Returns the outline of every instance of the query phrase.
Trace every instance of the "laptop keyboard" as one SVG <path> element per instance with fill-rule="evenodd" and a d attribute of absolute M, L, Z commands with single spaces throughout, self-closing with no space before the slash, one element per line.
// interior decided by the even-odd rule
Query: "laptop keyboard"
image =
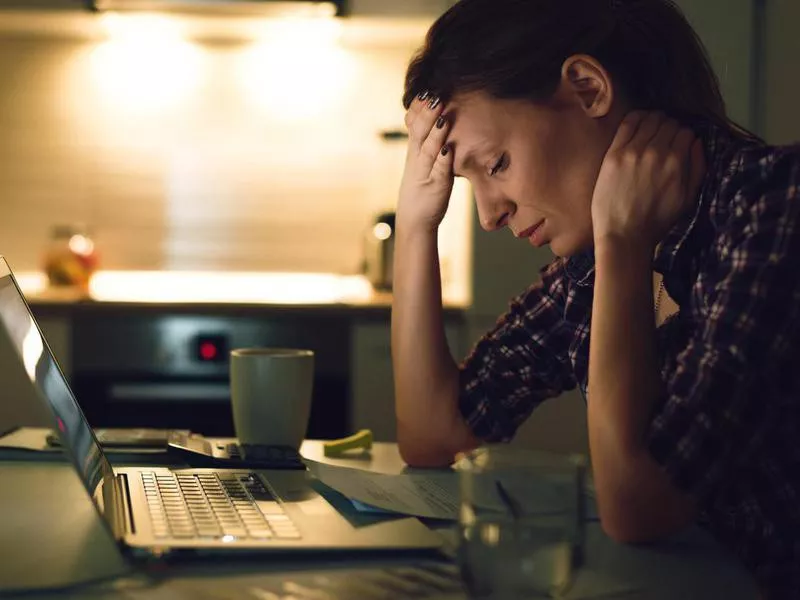
<path fill-rule="evenodd" d="M 198 473 L 142 472 L 141 476 L 146 496 L 154 534 L 158 538 L 201 538 L 222 539 L 228 536 L 261 540 L 277 539 L 282 540 L 300 539 L 300 533 L 280 505 L 254 473 Z"/>

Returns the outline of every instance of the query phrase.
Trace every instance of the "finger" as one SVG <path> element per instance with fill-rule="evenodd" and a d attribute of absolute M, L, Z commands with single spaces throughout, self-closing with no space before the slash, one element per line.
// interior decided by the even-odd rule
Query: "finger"
<path fill-rule="evenodd" d="M 452 148 L 445 146 L 451 127 L 451 120 L 447 114 L 440 114 L 436 119 L 432 128 L 424 141 L 419 153 L 420 166 L 424 171 L 425 169 L 432 170 L 436 161 L 443 159 L 450 161 L 452 160 Z M 443 155 L 441 152 L 444 147 L 448 149 Z"/>
<path fill-rule="evenodd" d="M 453 177 L 454 161 L 454 153 L 451 144 L 447 143 L 441 147 L 438 153 L 432 169 L 432 174 L 443 177 Z"/>
<path fill-rule="evenodd" d="M 412 101 L 406 113 L 406 126 L 418 115 L 429 99 L 430 95 L 429 91 L 422 91 Z"/>
<path fill-rule="evenodd" d="M 414 138 L 415 123 L 425 108 L 429 98 L 426 91 L 415 97 L 405 115 L 404 121 L 409 134 L 409 139 L 414 141 L 408 145 L 410 150 L 414 146 L 417 150 L 419 145 Z"/>
<path fill-rule="evenodd" d="M 689 178 L 687 190 L 687 201 L 693 201 L 699 192 L 706 173 L 706 166 L 705 149 L 702 140 L 697 137 L 691 147 L 689 170 Z"/>
<path fill-rule="evenodd" d="M 643 152 L 645 148 L 652 144 L 653 141 L 666 117 L 663 113 L 655 111 L 647 113 L 641 122 L 635 134 L 627 146 L 638 153 Z"/>
<path fill-rule="evenodd" d="M 658 130 L 652 140 L 651 144 L 660 150 L 667 151 L 674 149 L 672 144 L 678 133 L 681 129 L 680 124 L 675 119 L 666 118 L 662 121 Z"/>
<path fill-rule="evenodd" d="M 625 116 L 618 127 L 616 134 L 608 152 L 619 150 L 626 146 L 633 138 L 639 126 L 645 115 L 643 111 L 632 111 Z"/>
<path fill-rule="evenodd" d="M 444 109 L 443 102 L 437 97 L 429 98 L 423 101 L 418 99 L 414 101 L 417 106 L 417 114 L 410 118 L 407 124 L 409 132 L 410 146 L 415 148 L 420 149 L 434 126 L 435 122 L 442 113 Z"/>
<path fill-rule="evenodd" d="M 671 147 L 676 156 L 682 157 L 680 159 L 688 158 L 692 146 L 696 139 L 696 136 L 693 130 L 684 127 L 679 129 L 672 142 Z"/>

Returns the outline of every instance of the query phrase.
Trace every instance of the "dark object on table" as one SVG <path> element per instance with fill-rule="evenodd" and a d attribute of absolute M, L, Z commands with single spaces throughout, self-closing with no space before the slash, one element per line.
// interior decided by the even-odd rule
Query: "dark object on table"
<path fill-rule="evenodd" d="M 231 443 L 175 431 L 170 436 L 168 443 L 168 451 L 180 457 L 193 467 L 202 467 L 256 469 L 302 470 L 306 468 L 298 451 L 288 446 L 279 446 Z"/>

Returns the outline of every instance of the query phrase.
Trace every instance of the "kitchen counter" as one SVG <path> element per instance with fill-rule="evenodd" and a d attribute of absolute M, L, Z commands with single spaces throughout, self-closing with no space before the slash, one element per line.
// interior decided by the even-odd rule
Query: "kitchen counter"
<path fill-rule="evenodd" d="M 209 362 L 201 356 L 201 344 L 212 344 L 214 355 L 230 348 L 262 346 L 310 348 L 315 351 L 320 412 L 311 414 L 319 435 L 338 437 L 359 429 L 370 428 L 378 440 L 394 440 L 396 429 L 392 380 L 390 293 L 376 292 L 363 277 L 322 274 L 177 273 L 173 272 L 96 274 L 88 292 L 66 287 L 49 287 L 43 274 L 18 272 L 17 278 L 60 365 L 91 417 L 99 423 L 143 426 L 143 420 L 163 425 L 186 414 L 185 398 L 195 397 L 199 385 L 208 393 L 228 394 L 223 388 L 229 365 L 219 361 Z M 455 357 L 464 357 L 469 346 L 467 304 L 451 292 L 445 294 L 444 326 L 448 344 Z M 231 427 L 228 403 L 212 399 L 191 405 L 190 413 L 204 427 Z M 12 395 L 30 391 L 24 379 L 20 379 L 19 388 L 8 393 Z M 145 410 L 140 395 L 148 398 Z"/>
<path fill-rule="evenodd" d="M 347 312 L 386 314 L 391 307 L 392 293 L 374 290 L 364 276 L 349 276 L 319 273 L 232 273 L 155 271 L 147 272 L 119 272 L 103 271 L 94 276 L 88 291 L 72 287 L 48 287 L 45 275 L 35 272 L 17 272 L 16 277 L 29 303 L 39 313 L 53 314 L 62 312 L 131 309 L 146 311 L 199 312 L 208 313 L 239 311 L 299 312 L 312 309 L 316 312 Z M 470 306 L 464 295 L 445 289 L 443 293 L 443 304 L 447 313 L 462 313 Z"/>

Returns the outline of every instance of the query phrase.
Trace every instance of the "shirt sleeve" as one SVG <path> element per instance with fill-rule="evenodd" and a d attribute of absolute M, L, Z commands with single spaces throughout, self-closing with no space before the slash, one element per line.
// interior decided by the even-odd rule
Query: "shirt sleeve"
<path fill-rule="evenodd" d="M 500 317 L 495 326 L 479 340 L 460 368 L 460 410 L 475 436 L 487 442 L 508 441 L 537 405 L 543 401 L 575 386 L 575 379 L 567 357 L 572 336 L 564 320 L 565 278 L 562 263 L 558 260 L 543 269 L 541 280 L 512 301 L 508 311 Z"/>
<path fill-rule="evenodd" d="M 798 391 L 798 357 L 800 353 L 800 153 L 773 150 L 755 157 L 741 157 L 738 172 L 720 192 L 720 206 L 728 207 L 693 293 L 695 324 L 665 379 L 663 402 L 650 425 L 649 449 L 678 487 L 690 493 L 703 504 L 769 442 L 769 432 L 778 426 L 787 401 L 793 401 Z"/>

